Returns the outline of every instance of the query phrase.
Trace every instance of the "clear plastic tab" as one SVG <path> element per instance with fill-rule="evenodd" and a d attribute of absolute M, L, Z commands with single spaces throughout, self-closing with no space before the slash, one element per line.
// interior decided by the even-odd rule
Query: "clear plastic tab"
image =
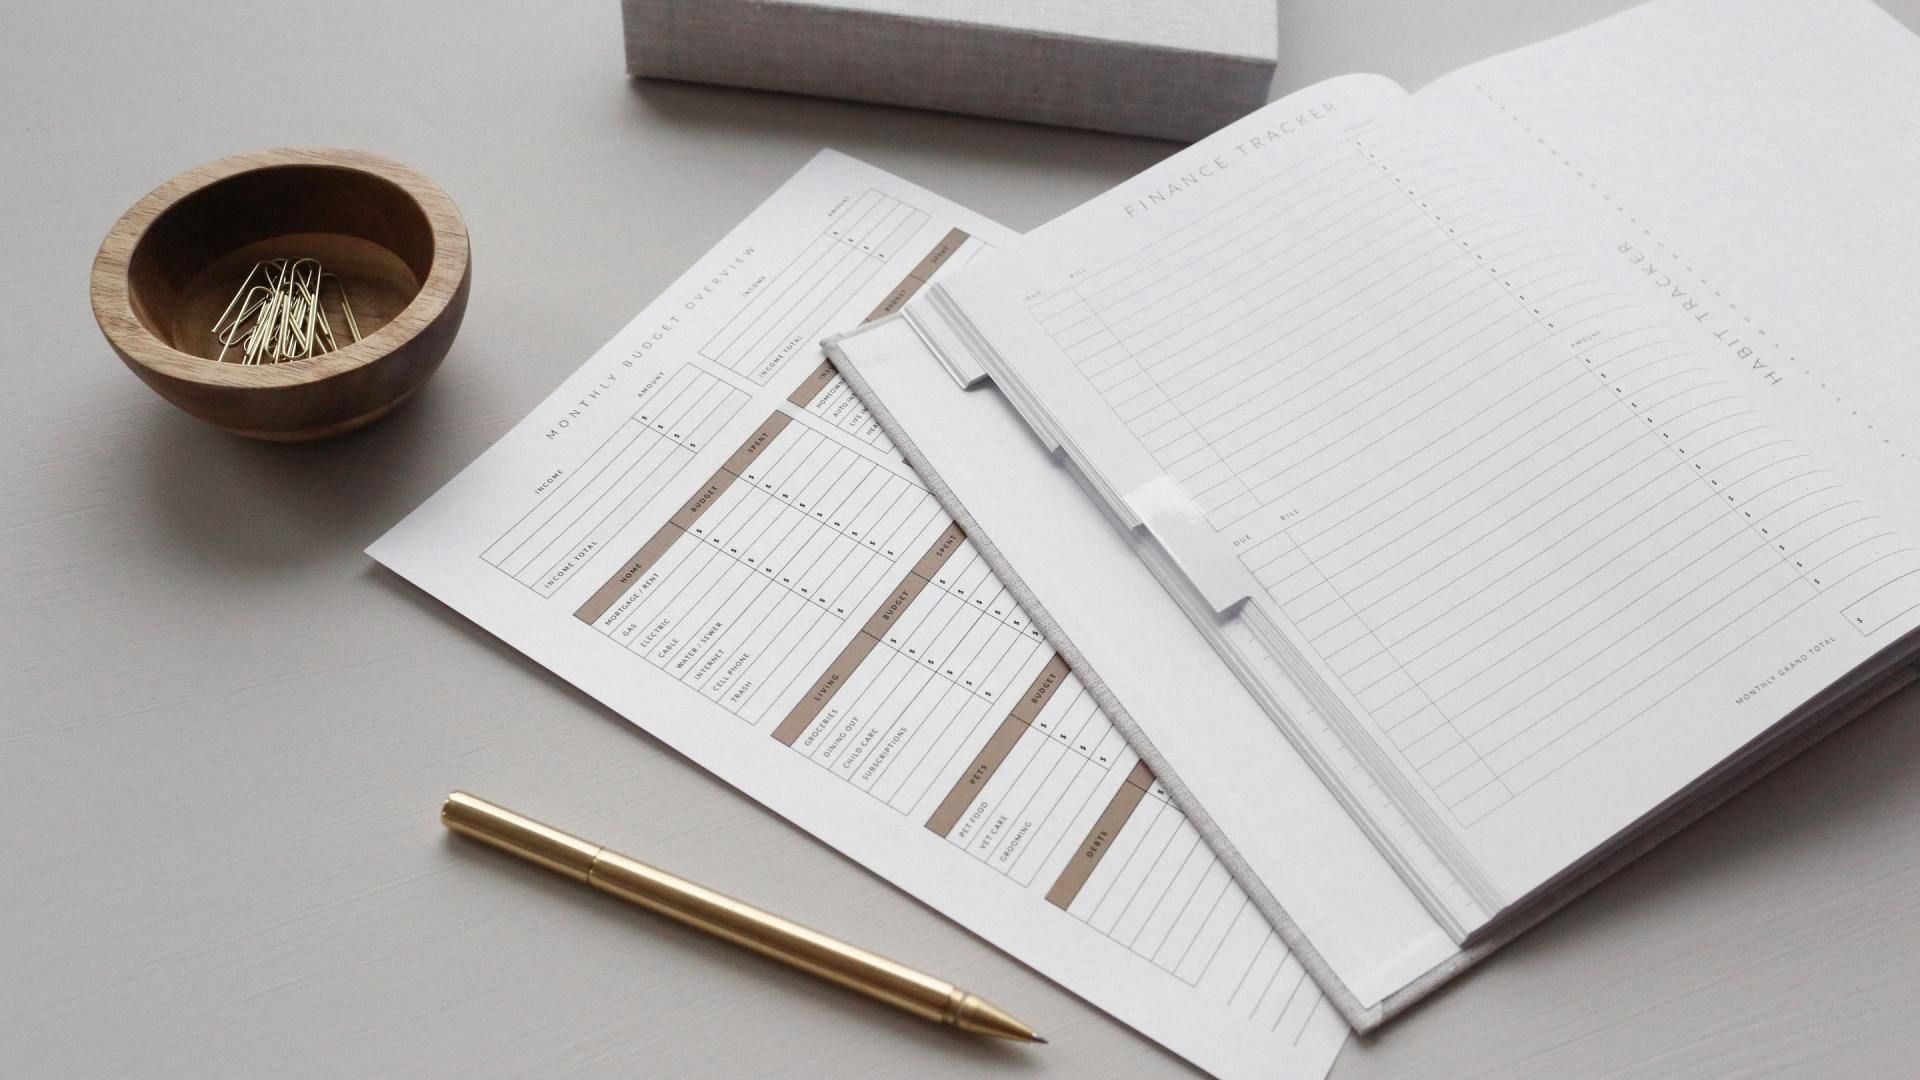
<path fill-rule="evenodd" d="M 1253 594 L 1257 583 L 1172 478 L 1161 474 L 1122 497 L 1122 501 L 1163 549 L 1210 608 L 1221 615 Z"/>
<path fill-rule="evenodd" d="M 904 311 L 908 322 L 928 345 L 944 369 L 962 390 L 972 388 L 987 378 L 989 374 L 981 359 L 979 344 L 968 339 L 961 325 L 954 317 L 957 313 L 941 287 L 937 285 L 929 290 L 922 303 L 911 305 Z"/>

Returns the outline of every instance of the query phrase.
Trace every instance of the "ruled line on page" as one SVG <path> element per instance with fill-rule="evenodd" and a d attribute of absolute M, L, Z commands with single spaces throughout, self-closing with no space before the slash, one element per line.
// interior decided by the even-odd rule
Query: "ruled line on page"
<path fill-rule="evenodd" d="M 1920 567 L 1914 551 L 1881 551 L 1894 535 L 1867 516 L 1658 325 L 1471 162 L 1442 142 L 1385 127 L 1318 151 L 1237 197 L 1242 201 L 1287 180 L 1303 180 L 1297 201 L 1276 200 L 1236 231 L 1231 203 L 1086 275 L 1035 305 L 1034 316 L 1119 419 L 1218 529 L 1246 532 L 1240 556 L 1330 675 L 1364 708 L 1382 709 L 1376 730 L 1463 825 L 1498 808 L 1560 743 L 1577 744 L 1590 697 L 1643 674 L 1649 686 L 1673 681 L 1649 659 L 1665 649 L 1695 656 L 1773 616 L 1767 602 L 1843 587 L 1868 595 L 1882 577 Z M 1535 737 L 1506 720 L 1524 707 L 1541 731 L 1567 729 L 1521 758 L 1504 748 Z M 1639 647 L 1582 684 L 1571 665 L 1610 656 L 1626 641 Z M 1682 574 L 1692 575 L 1681 597 L 1661 593 Z M 1665 594 L 1671 610 L 1644 610 Z"/>

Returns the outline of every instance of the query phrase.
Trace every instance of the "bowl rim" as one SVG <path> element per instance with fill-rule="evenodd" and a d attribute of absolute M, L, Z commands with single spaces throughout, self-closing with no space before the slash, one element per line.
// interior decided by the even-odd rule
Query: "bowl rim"
<path fill-rule="evenodd" d="M 150 191 L 125 212 L 109 230 L 96 255 L 90 274 L 90 297 L 96 320 L 110 343 L 126 358 L 159 375 L 212 387 L 253 388 L 310 384 L 352 371 L 392 355 L 426 329 L 444 312 L 466 275 L 470 255 L 466 226 L 450 197 L 430 178 L 396 161 L 365 151 L 333 147 L 282 147 L 234 154 L 186 171 Z M 155 334 L 134 311 L 130 294 L 129 269 L 133 254 L 150 227 L 168 209 L 194 193 L 240 174 L 292 166 L 330 167 L 372 175 L 396 185 L 419 208 L 427 222 L 434 248 L 428 274 L 407 306 L 372 334 L 342 348 L 310 358 L 258 365 L 225 364 L 174 348 Z"/>

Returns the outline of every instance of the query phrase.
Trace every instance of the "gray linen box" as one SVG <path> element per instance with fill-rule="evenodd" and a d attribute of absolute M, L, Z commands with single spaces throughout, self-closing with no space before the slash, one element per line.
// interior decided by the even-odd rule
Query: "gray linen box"
<path fill-rule="evenodd" d="M 1265 103 L 1277 64 L 1277 7 L 1267 0 L 643 0 L 622 0 L 628 71 L 639 76 L 697 81 L 925 108 L 1188 141 L 1201 137 Z"/>

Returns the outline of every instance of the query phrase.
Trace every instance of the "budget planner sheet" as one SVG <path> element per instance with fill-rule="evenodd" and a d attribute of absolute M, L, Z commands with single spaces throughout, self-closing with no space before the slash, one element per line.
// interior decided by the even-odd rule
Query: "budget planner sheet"
<path fill-rule="evenodd" d="M 1344 1039 L 1347 1026 L 1234 879 L 898 453 L 817 346 L 823 336 L 896 311 L 927 283 L 1013 238 L 1005 228 L 848 157 L 823 151 L 488 451 L 369 550 L 376 559 L 756 799 L 1192 1063 L 1223 1077 L 1323 1077 Z"/>

